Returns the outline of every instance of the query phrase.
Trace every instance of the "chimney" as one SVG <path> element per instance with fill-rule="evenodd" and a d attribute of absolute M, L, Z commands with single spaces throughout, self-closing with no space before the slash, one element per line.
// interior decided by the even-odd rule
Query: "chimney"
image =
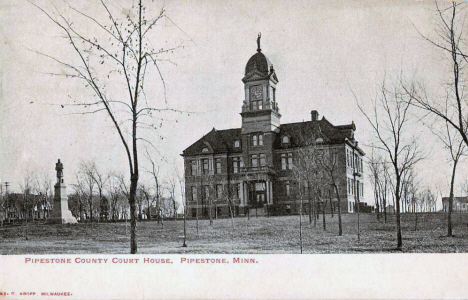
<path fill-rule="evenodd" d="M 311 113 L 311 120 L 314 121 L 318 121 L 318 115 L 319 117 L 318 111 L 314 110 L 312 110 Z"/>

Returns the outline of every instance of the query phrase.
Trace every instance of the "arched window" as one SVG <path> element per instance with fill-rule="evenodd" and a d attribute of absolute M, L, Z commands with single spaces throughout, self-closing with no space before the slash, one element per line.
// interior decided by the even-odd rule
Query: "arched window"
<path fill-rule="evenodd" d="M 238 140 L 237 139 L 234 143 L 234 147 L 236 148 L 240 147 L 240 141 Z"/>
<path fill-rule="evenodd" d="M 205 148 L 202 149 L 202 152 L 209 152 L 209 149 L 205 147 Z"/>
<path fill-rule="evenodd" d="M 287 136 L 283 136 L 282 141 L 283 144 L 288 144 L 289 142 L 289 137 Z"/>
<path fill-rule="evenodd" d="M 317 138 L 316 140 L 316 144 L 320 145 L 323 144 L 323 139 L 321 138 Z"/>

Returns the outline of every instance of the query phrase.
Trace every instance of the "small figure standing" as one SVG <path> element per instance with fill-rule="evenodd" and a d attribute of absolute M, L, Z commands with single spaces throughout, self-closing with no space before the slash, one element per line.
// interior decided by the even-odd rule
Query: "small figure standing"
<path fill-rule="evenodd" d="M 61 183 L 61 180 L 63 176 L 63 165 L 60 161 L 60 160 L 59 158 L 57 164 L 56 162 L 56 166 L 55 170 L 57 171 L 57 183 Z"/>
<path fill-rule="evenodd" d="M 257 49 L 258 52 L 261 52 L 260 41 L 261 37 L 261 33 L 262 32 L 258 33 L 257 44 L 258 48 Z"/>

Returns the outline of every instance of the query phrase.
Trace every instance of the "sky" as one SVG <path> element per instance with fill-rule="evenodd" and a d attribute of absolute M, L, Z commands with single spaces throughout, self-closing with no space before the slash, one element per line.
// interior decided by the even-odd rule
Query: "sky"
<path fill-rule="evenodd" d="M 366 153 L 370 154 L 371 128 L 357 107 L 353 91 L 366 109 L 385 75 L 391 77 L 402 73 L 409 77 L 418 76 L 434 88 L 440 86 L 447 74 L 446 60 L 439 51 L 422 39 L 418 32 L 432 36 L 435 26 L 434 3 L 429 1 L 203 1 L 183 0 L 148 2 L 148 14 L 156 14 L 163 5 L 170 19 L 163 22 L 151 41 L 153 46 L 179 45 L 183 46 L 166 57 L 169 61 L 160 63 L 166 91 L 155 70 L 151 70 L 146 85 L 148 98 L 154 106 L 181 110 L 185 113 L 165 113 L 158 115 L 157 130 L 144 130 L 141 135 L 150 140 L 157 150 L 141 142 L 141 154 L 146 147 L 159 164 L 164 178 L 169 178 L 176 168 L 183 169 L 182 151 L 213 128 L 220 129 L 241 127 L 240 113 L 244 94 L 242 79 L 247 61 L 256 51 L 257 32 L 262 32 L 261 49 L 273 63 L 278 77 L 277 100 L 282 114 L 281 123 L 310 120 L 310 110 L 316 110 L 335 125 L 356 123 L 356 137 Z M 74 114 L 69 104 L 93 97 L 90 90 L 77 80 L 45 74 L 63 71 L 53 60 L 37 53 L 45 53 L 51 56 L 76 61 L 73 51 L 62 37 L 59 29 L 38 9 L 25 0 L 2 0 L 0 6 L 0 153 L 0 181 L 10 182 L 12 190 L 17 191 L 27 170 L 55 176 L 55 164 L 58 158 L 63 162 L 65 181 L 71 183 L 82 161 L 95 161 L 101 170 L 128 173 L 128 166 L 123 147 L 107 115 L 103 112 L 90 115 Z M 434 187 L 443 183 L 447 188 L 451 169 L 447 152 L 427 128 L 416 122 L 408 128 L 408 134 L 417 136 L 428 157 L 416 167 L 422 186 Z M 95 0 L 72 2 L 76 7 L 98 18 L 105 17 Z M 63 1 L 35 1 L 35 3 L 50 10 L 54 7 L 73 18 Z M 126 11 L 133 0 L 108 0 L 110 7 L 117 12 Z M 72 22 L 87 33 L 100 35 L 82 19 L 76 18 Z M 367 179 L 365 201 L 372 203 L 371 187 Z M 467 176 L 464 162 L 459 171 L 460 182 Z M 142 183 L 149 180 L 148 174 L 142 173 Z"/>

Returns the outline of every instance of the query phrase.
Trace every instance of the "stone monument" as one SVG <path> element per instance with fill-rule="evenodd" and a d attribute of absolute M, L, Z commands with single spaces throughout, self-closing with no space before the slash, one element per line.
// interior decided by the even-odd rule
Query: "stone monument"
<path fill-rule="evenodd" d="M 66 194 L 66 185 L 64 184 L 63 173 L 63 165 L 59 158 L 55 169 L 57 172 L 57 182 L 54 186 L 55 189 L 53 210 L 51 215 L 50 222 L 54 223 L 65 224 L 76 224 L 77 222 L 76 218 L 72 214 L 68 207 L 68 198 Z"/>

